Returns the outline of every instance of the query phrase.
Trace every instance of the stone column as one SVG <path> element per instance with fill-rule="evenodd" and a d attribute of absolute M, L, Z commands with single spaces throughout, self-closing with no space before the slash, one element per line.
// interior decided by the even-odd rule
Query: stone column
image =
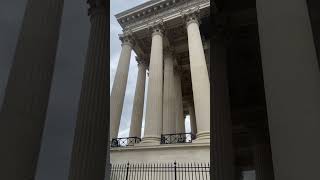
<path fill-rule="evenodd" d="M 149 78 L 147 98 L 146 117 L 145 122 L 145 126 L 144 137 L 141 143 L 148 144 L 160 144 L 160 138 L 162 131 L 162 117 L 163 113 L 162 109 L 163 103 L 163 61 L 163 38 L 162 21 L 159 21 L 151 26 L 152 32 L 152 41 L 150 58 L 149 73 Z"/>
<path fill-rule="evenodd" d="M 175 80 L 176 100 L 176 105 L 175 109 L 176 115 L 176 133 L 185 133 L 185 126 L 184 122 L 185 122 L 183 110 L 182 94 L 181 83 L 181 71 L 178 69 L 176 69 L 174 76 Z"/>
<path fill-rule="evenodd" d="M 195 8 L 182 13 L 182 15 L 186 22 L 187 31 L 188 37 L 189 53 L 191 73 L 194 102 L 197 124 L 197 142 L 210 142 L 210 86 L 208 74 L 205 57 L 203 46 L 200 33 L 198 16 L 199 12 L 199 8 Z"/>
<path fill-rule="evenodd" d="M 257 0 L 257 13 L 259 29 L 261 54 L 268 116 L 270 136 L 273 160 L 275 179 L 278 180 L 288 179 L 292 180 L 311 179 L 320 179 L 319 167 L 320 157 L 320 95 L 320 74 L 309 16 L 308 8 L 305 0 Z"/>
<path fill-rule="evenodd" d="M 54 68 L 62 14 L 64 1 L 62 0 L 28 0 L 15 51 L 14 59 L 12 64 L 2 107 L 0 114 L 0 140 L 1 144 L 0 153 L 0 179 L 14 180 L 27 179 L 34 179 L 40 148 L 42 134 L 45 120 Z"/>
<path fill-rule="evenodd" d="M 173 54 L 173 50 L 168 48 L 164 51 L 164 76 L 163 107 L 163 134 L 174 134 L 176 131 L 176 125 L 175 116 L 176 110 L 175 112 L 176 99 L 175 101 L 176 95 L 174 77 L 174 67 Z"/>
<path fill-rule="evenodd" d="M 230 101 L 229 94 L 227 65 L 226 50 L 226 46 L 224 38 L 223 33 L 216 32 L 214 40 L 212 59 L 212 71 L 214 75 L 211 80 L 212 90 L 214 92 L 212 95 L 212 103 L 211 112 L 213 136 L 214 137 L 213 142 L 214 151 L 213 155 L 214 161 L 214 165 L 216 172 L 214 175 L 215 179 L 227 180 L 231 180 L 235 179 L 234 152 L 233 148 L 232 129 L 232 123 L 230 115 Z"/>
<path fill-rule="evenodd" d="M 109 126 L 108 112 L 109 100 L 108 90 L 109 72 L 107 53 L 107 19 L 106 1 L 93 0 L 88 2 L 90 5 L 89 14 L 91 17 L 91 27 L 84 72 L 78 112 L 71 158 L 69 173 L 69 180 L 104 179 L 106 169 L 109 170 L 109 163 L 106 164 L 106 160 L 108 152 Z"/>
<path fill-rule="evenodd" d="M 131 137 L 141 137 L 141 131 L 143 114 L 144 100 L 145 91 L 146 73 L 146 66 L 144 60 L 139 60 L 137 57 L 138 65 L 138 75 L 136 85 L 134 100 L 133 105 L 131 123 L 129 135 Z"/>
<path fill-rule="evenodd" d="M 129 32 L 125 32 L 124 35 L 120 35 L 120 39 L 122 42 L 122 48 L 118 64 L 117 70 L 115 76 L 113 85 L 110 98 L 110 138 L 117 138 L 120 124 L 121 116 L 123 108 L 123 103 L 124 101 L 127 82 L 130 62 L 131 53 L 133 46 L 133 41 L 132 34 Z"/>
<path fill-rule="evenodd" d="M 195 112 L 193 103 L 190 103 L 188 107 L 189 115 L 190 115 L 190 119 L 191 133 L 195 135 L 196 135 L 197 131 L 196 120 Z"/>

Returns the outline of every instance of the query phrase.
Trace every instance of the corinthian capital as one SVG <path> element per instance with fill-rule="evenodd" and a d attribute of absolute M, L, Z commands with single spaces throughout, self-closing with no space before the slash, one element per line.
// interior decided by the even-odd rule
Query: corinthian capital
<path fill-rule="evenodd" d="M 136 55 L 136 60 L 138 64 L 139 69 L 141 67 L 142 67 L 147 69 L 147 65 L 148 66 L 145 58 L 141 57 L 137 57 Z"/>
<path fill-rule="evenodd" d="M 150 28 L 148 29 L 152 32 L 152 36 L 154 35 L 158 35 L 156 34 L 163 36 L 164 32 L 164 28 L 163 21 L 162 19 L 159 19 L 155 21 L 150 23 L 148 28 Z"/>
<path fill-rule="evenodd" d="M 88 15 L 91 16 L 97 13 L 106 13 L 106 5 L 107 1 L 105 0 L 87 0 L 87 2 L 89 5 L 90 6 L 88 10 Z"/>
<path fill-rule="evenodd" d="M 132 47 L 133 47 L 135 43 L 134 44 L 134 39 L 133 35 L 131 31 L 126 31 L 122 34 L 119 34 L 119 39 L 122 41 L 122 45 L 126 44 L 131 46 Z"/>
<path fill-rule="evenodd" d="M 199 26 L 200 22 L 200 9 L 197 5 L 196 7 L 179 12 L 181 13 L 181 17 L 182 17 L 187 26 L 192 23 L 197 23 Z"/>
<path fill-rule="evenodd" d="M 174 57 L 175 49 L 172 47 L 165 47 L 164 50 L 164 56 L 169 56 Z"/>

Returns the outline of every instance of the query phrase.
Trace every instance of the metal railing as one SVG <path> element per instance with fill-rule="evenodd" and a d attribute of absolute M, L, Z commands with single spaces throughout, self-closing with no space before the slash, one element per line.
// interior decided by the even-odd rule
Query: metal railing
<path fill-rule="evenodd" d="M 113 138 L 111 142 L 111 147 L 121 147 L 132 146 L 136 143 L 140 143 L 141 142 L 141 138 L 137 137 L 126 137 L 124 138 Z"/>
<path fill-rule="evenodd" d="M 190 143 L 195 139 L 195 135 L 191 133 L 180 133 L 176 134 L 162 134 L 161 137 L 161 144 L 168 144 L 185 143 Z"/>
<path fill-rule="evenodd" d="M 159 163 L 137 164 L 115 164 L 111 165 L 111 174 L 110 179 L 113 180 L 210 180 L 210 163 L 206 162 L 207 163 L 179 163 L 173 162 L 175 163 Z"/>

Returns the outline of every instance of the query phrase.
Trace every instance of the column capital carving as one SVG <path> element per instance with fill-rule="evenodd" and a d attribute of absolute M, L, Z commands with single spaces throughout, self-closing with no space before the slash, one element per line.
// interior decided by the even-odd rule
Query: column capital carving
<path fill-rule="evenodd" d="M 148 28 L 152 34 L 152 36 L 157 35 L 163 36 L 164 34 L 164 24 L 162 19 L 159 19 L 155 21 L 151 23 L 150 23 Z"/>
<path fill-rule="evenodd" d="M 95 15 L 96 14 L 102 13 L 106 13 L 106 2 L 108 1 L 104 0 L 87 0 L 87 4 L 89 4 L 88 15 L 91 16 Z"/>
<path fill-rule="evenodd" d="M 144 67 L 146 70 L 148 66 L 147 67 L 146 59 L 145 58 L 141 58 L 136 56 L 137 57 L 135 57 L 138 64 L 138 68 Z"/>
<path fill-rule="evenodd" d="M 174 57 L 175 49 L 172 47 L 165 47 L 164 50 L 164 56 L 170 56 Z"/>
<path fill-rule="evenodd" d="M 186 24 L 186 28 L 189 24 L 194 23 L 198 23 L 196 24 L 200 25 L 200 10 L 199 6 L 196 6 L 196 7 L 182 11 L 180 12 L 181 16 Z"/>
<path fill-rule="evenodd" d="M 121 41 L 123 46 L 125 44 L 131 46 L 132 48 L 135 44 L 134 37 L 133 38 L 133 33 L 130 31 L 124 31 L 124 32 L 123 34 L 119 34 L 119 38 Z"/>

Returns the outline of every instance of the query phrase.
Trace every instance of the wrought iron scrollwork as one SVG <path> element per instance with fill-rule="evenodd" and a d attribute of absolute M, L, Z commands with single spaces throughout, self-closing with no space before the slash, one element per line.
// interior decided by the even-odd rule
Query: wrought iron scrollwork
<path fill-rule="evenodd" d="M 124 138 L 113 138 L 111 142 L 111 147 L 120 147 L 133 146 L 134 144 L 139 143 L 141 142 L 141 138 L 137 137 L 126 137 Z"/>
<path fill-rule="evenodd" d="M 179 133 L 175 134 L 162 134 L 161 137 L 161 144 L 168 144 L 185 143 L 190 143 L 195 139 L 195 135 L 191 133 Z"/>

